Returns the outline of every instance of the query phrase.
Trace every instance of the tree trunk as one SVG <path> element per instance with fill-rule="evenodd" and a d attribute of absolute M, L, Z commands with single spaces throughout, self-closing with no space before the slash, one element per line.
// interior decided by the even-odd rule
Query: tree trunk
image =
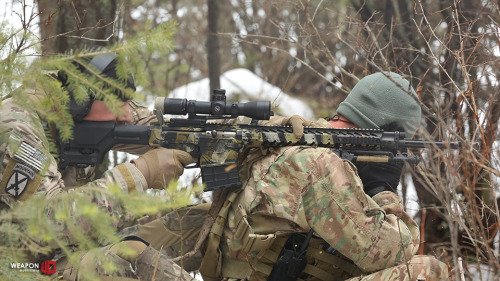
<path fill-rule="evenodd" d="M 218 0 L 207 0 L 208 8 L 208 31 L 206 44 L 207 52 L 208 67 L 210 86 L 210 90 L 220 89 L 220 62 L 219 43 L 217 35 L 218 31 L 217 23 L 220 12 L 219 4 Z"/>
<path fill-rule="evenodd" d="M 104 46 L 113 42 L 116 37 L 113 26 L 115 21 L 117 5 L 115 0 L 42 0 L 38 2 L 38 8 L 40 15 L 40 20 L 39 24 L 42 41 L 42 54 L 47 55 L 63 53 L 89 45 L 99 45 Z"/>

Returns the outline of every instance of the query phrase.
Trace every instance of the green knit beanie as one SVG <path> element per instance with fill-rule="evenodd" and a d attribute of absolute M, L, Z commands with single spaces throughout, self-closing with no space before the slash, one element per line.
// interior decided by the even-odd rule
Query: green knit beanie
<path fill-rule="evenodd" d="M 396 126 L 404 128 L 406 134 L 406 138 L 412 138 L 416 130 L 420 124 L 421 116 L 421 109 L 416 100 L 405 91 L 400 88 L 407 89 L 416 97 L 416 93 L 407 80 L 398 74 L 390 72 L 383 73 L 379 72 L 365 77 L 358 82 L 344 101 L 338 106 L 337 113 L 342 115 L 361 128 L 374 129 L 379 129 L 383 126 L 395 122 Z M 397 85 L 386 76 L 390 76 L 401 88 Z"/>

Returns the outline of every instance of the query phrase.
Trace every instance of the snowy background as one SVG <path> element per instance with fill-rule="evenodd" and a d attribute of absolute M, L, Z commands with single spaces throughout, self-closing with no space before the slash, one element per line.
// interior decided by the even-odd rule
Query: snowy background
<path fill-rule="evenodd" d="M 268 100 L 272 102 L 272 108 L 276 115 L 287 116 L 297 114 L 309 119 L 313 119 L 315 117 L 312 110 L 306 103 L 283 92 L 280 88 L 269 83 L 249 70 L 242 68 L 238 68 L 223 73 L 220 80 L 221 88 L 226 90 L 226 96 L 228 101 L 237 96 L 239 102 L 246 102 L 256 100 Z M 205 78 L 188 84 L 172 90 L 168 98 L 184 98 L 191 100 L 210 101 L 209 79 Z"/>

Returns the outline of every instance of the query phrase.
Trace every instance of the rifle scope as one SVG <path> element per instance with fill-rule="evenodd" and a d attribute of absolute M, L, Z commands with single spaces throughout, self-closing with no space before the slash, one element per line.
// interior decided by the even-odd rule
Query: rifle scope
<path fill-rule="evenodd" d="M 213 116 L 229 116 L 231 117 L 244 116 L 259 120 L 269 120 L 271 116 L 275 114 L 271 110 L 271 106 L 270 101 L 255 101 L 243 103 L 234 102 L 226 103 L 225 90 L 219 89 L 221 90 L 214 90 L 212 96 L 212 101 L 208 102 L 175 98 L 156 98 L 155 103 L 155 109 L 160 110 L 165 114 L 178 115 L 187 115 L 194 116 L 197 114 L 205 114 Z"/>

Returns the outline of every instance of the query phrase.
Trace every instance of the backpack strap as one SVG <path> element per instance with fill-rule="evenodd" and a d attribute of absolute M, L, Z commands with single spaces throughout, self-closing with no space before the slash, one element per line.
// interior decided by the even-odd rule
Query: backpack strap
<path fill-rule="evenodd" d="M 207 246 L 200 268 L 200 272 L 204 280 L 209 281 L 216 281 L 222 279 L 222 254 L 219 247 L 225 224 L 229 210 L 237 196 L 243 189 L 238 189 L 229 193 L 212 226 L 208 235 Z"/>

